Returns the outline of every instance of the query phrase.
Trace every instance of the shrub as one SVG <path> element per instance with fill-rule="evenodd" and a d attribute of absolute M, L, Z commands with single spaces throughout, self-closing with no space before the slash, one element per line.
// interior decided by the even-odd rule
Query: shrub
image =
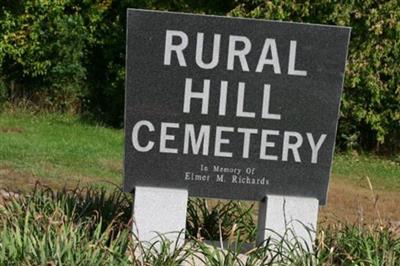
<path fill-rule="evenodd" d="M 85 57 L 86 44 L 90 41 L 90 35 L 78 7 L 74 5 L 72 1 L 7 1 L 2 5 L 0 13 L 0 45 L 2 69 L 3 82 L 11 83 L 10 88 L 13 97 L 26 97 L 44 105 L 58 105 L 63 111 L 82 94 L 81 90 L 85 82 L 86 70 L 82 64 Z"/>

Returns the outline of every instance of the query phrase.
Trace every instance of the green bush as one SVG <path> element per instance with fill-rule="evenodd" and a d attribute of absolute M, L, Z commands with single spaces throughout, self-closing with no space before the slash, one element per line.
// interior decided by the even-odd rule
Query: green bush
<path fill-rule="evenodd" d="M 91 40 L 82 15 L 72 2 L 67 1 L 7 1 L 1 6 L 0 21 L 0 52 L 0 60 L 2 64 L 2 73 L 5 82 L 17 84 L 15 86 L 10 85 L 11 94 L 15 97 L 25 97 L 34 100 L 38 103 L 48 105 L 57 104 L 63 110 L 76 100 L 82 94 L 81 90 L 85 81 L 86 70 L 82 64 L 86 54 L 87 43 Z"/>
<path fill-rule="evenodd" d="M 156 1 L 152 0 L 92 1 L 63 0 L 57 1 L 34 0 L 22 1 L 11 1 L 3 0 L 0 9 L 0 78 L 7 87 L 7 94 L 13 98 L 28 98 L 39 105 L 64 110 L 73 110 L 82 112 L 113 126 L 121 127 L 123 123 L 125 35 L 125 16 L 127 7 L 237 16 L 266 19 L 352 26 L 352 32 L 337 141 L 338 146 L 343 149 L 356 148 L 386 152 L 397 152 L 400 146 L 400 7 L 397 0 L 378 1 L 372 0 L 360 1 L 350 0 L 340 1 L 324 0 L 314 1 L 308 0 L 302 1 L 226 0 L 222 1 L 202 0 Z"/>

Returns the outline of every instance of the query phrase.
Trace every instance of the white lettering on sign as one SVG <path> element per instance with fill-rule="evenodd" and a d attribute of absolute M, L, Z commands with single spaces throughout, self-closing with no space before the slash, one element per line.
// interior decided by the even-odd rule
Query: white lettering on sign
<path fill-rule="evenodd" d="M 255 113 L 253 112 L 248 112 L 244 111 L 245 90 L 245 83 L 241 82 L 239 82 L 238 87 L 237 105 L 236 112 L 236 116 L 239 117 L 246 117 L 253 118 L 255 117 Z"/>
<path fill-rule="evenodd" d="M 266 149 L 267 147 L 272 148 L 274 148 L 276 143 L 268 141 L 267 139 L 269 135 L 273 135 L 277 136 L 279 135 L 279 131 L 275 130 L 262 130 L 261 142 L 260 153 L 260 159 L 267 160 L 271 160 L 276 161 L 278 160 L 278 156 L 274 155 L 269 155 L 266 153 Z"/>
<path fill-rule="evenodd" d="M 167 132 L 169 127 L 170 128 L 179 128 L 179 124 L 177 123 L 167 123 L 163 122 L 165 123 L 161 123 L 160 142 L 160 152 L 163 153 L 178 153 L 178 150 L 175 148 L 168 148 L 167 145 L 167 141 L 174 141 L 175 139 L 175 135 L 169 135 Z"/>
<path fill-rule="evenodd" d="M 203 80 L 203 92 L 193 92 L 193 80 L 190 78 L 186 78 L 185 81 L 184 100 L 183 109 L 183 113 L 191 113 L 191 103 L 193 99 L 197 100 L 201 100 L 201 114 L 207 115 L 209 107 L 210 95 L 210 80 L 208 79 Z M 246 111 L 244 110 L 245 102 L 245 83 L 239 82 L 237 86 L 236 117 L 256 118 L 256 112 Z M 281 120 L 281 114 L 276 114 L 270 113 L 271 90 L 271 86 L 268 84 L 264 84 L 264 88 L 263 92 L 262 103 L 261 118 L 266 119 Z M 228 85 L 229 85 L 227 81 L 221 81 L 219 89 L 220 89 L 220 93 L 218 115 L 221 116 L 225 116 L 226 114 L 227 97 Z"/>
<path fill-rule="evenodd" d="M 210 126 L 206 125 L 201 125 L 199 133 L 197 138 L 196 140 L 194 125 L 192 124 L 187 124 L 185 128 L 184 142 L 183 153 L 188 155 L 189 151 L 189 143 L 191 143 L 192 150 L 194 155 L 197 155 L 200 150 L 202 144 L 203 148 L 202 155 L 208 155 L 209 148 L 210 132 Z"/>
<path fill-rule="evenodd" d="M 159 153 L 185 154 L 189 155 L 208 156 L 211 152 L 214 157 L 223 157 L 227 158 L 238 157 L 245 159 L 250 158 L 256 158 L 260 160 L 302 163 L 307 162 L 313 164 L 318 163 L 318 155 L 327 138 L 327 134 L 322 133 L 317 136 L 310 132 L 303 133 L 291 130 L 277 130 L 273 128 L 264 128 L 265 124 L 259 128 L 237 127 L 184 123 L 160 122 L 159 127 L 146 120 L 138 120 L 132 128 L 132 144 L 135 150 L 142 152 L 154 152 L 158 149 Z M 250 39 L 246 36 L 234 35 L 224 36 L 218 33 L 208 37 L 202 32 L 197 32 L 195 47 L 185 32 L 176 30 L 167 30 L 165 35 L 164 64 L 168 66 L 177 64 L 181 67 L 186 67 L 188 63 L 194 62 L 200 68 L 209 70 L 217 67 L 222 62 L 226 62 L 226 69 L 247 72 L 254 70 L 255 74 L 271 70 L 275 74 L 282 74 L 282 62 L 279 57 L 278 42 L 273 38 L 266 38 L 258 55 L 258 59 L 255 66 L 249 66 L 248 58 L 254 50 Z M 274 105 L 272 88 L 270 84 L 263 84 L 259 87 L 247 88 L 245 82 L 228 83 L 225 79 L 217 82 L 206 79 L 194 82 L 193 78 L 187 77 L 184 81 L 184 86 L 182 90 L 183 114 L 214 115 L 236 117 L 244 120 L 260 118 L 264 120 L 272 120 L 278 123 L 282 120 L 283 107 Z M 307 71 L 299 69 L 296 63 L 297 52 L 297 41 L 291 40 L 288 45 L 287 74 L 295 76 L 307 76 Z M 245 95 L 251 93 L 260 95 L 260 104 L 254 105 Z M 189 47 L 195 50 L 195 58 L 186 59 L 185 50 Z M 226 61 L 220 59 L 222 42 L 227 45 Z M 210 95 L 218 95 L 218 108 L 214 108 L 214 102 L 211 103 Z M 237 153 L 236 145 L 242 145 L 241 151 Z M 205 47 L 213 47 L 211 52 L 205 51 Z M 210 93 L 217 89 L 217 94 Z M 254 143 L 260 144 L 255 147 Z"/>
<path fill-rule="evenodd" d="M 164 59 L 164 65 L 170 65 L 171 63 L 171 58 L 172 52 L 175 52 L 180 66 L 186 66 L 186 62 L 183 54 L 183 50 L 187 47 L 188 43 L 188 38 L 186 34 L 184 32 L 180 31 L 167 30 L 166 33 L 166 37 Z M 173 41 L 174 37 L 178 37 L 181 43 L 173 45 Z"/>
<path fill-rule="evenodd" d="M 246 56 L 250 52 L 251 48 L 251 43 L 249 39 L 247 37 L 243 36 L 237 36 L 231 35 L 229 38 L 228 58 L 227 63 L 227 69 L 230 70 L 234 70 L 235 57 L 236 58 L 238 58 L 241 65 L 242 70 L 248 72 L 249 68 L 247 63 Z M 240 43 L 244 44 L 242 49 L 238 49 L 236 44 L 240 42 Z"/>
<path fill-rule="evenodd" d="M 281 115 L 279 114 L 275 114 L 269 113 L 270 99 L 270 91 L 271 93 L 270 85 L 268 84 L 264 84 L 263 102 L 262 113 L 262 118 L 267 119 L 281 120 Z"/>
<path fill-rule="evenodd" d="M 307 75 L 307 71 L 301 70 L 297 70 L 295 69 L 296 53 L 297 41 L 292 41 L 294 40 L 290 41 L 290 50 L 289 55 L 288 74 L 290 75 L 301 76 L 305 76 Z"/>
<path fill-rule="evenodd" d="M 228 35 L 228 41 L 226 67 L 227 70 L 240 70 L 244 72 L 251 72 L 247 58 L 252 52 L 252 44 L 250 39 L 246 36 L 234 35 Z M 164 65 L 170 65 L 174 54 L 179 66 L 183 67 L 187 67 L 184 51 L 190 44 L 188 35 L 184 31 L 171 30 L 167 30 L 165 36 Z M 196 65 L 202 69 L 215 69 L 220 63 L 221 40 L 222 34 L 213 34 L 212 55 L 209 63 L 204 62 L 204 47 L 205 37 L 203 32 L 196 33 L 195 60 Z M 271 66 L 274 74 L 281 74 L 281 63 L 278 53 L 278 46 L 275 39 L 271 38 L 266 38 L 261 52 L 258 56 L 257 64 L 254 68 L 254 72 L 258 73 L 262 73 L 266 65 Z M 291 40 L 289 46 L 289 56 L 287 64 L 287 74 L 295 76 L 307 76 L 307 70 L 296 70 L 297 40 Z"/>
<path fill-rule="evenodd" d="M 311 162 L 315 164 L 316 163 L 317 163 L 318 156 L 318 152 L 322 145 L 322 144 L 325 140 L 327 136 L 326 134 L 322 134 L 319 139 L 316 145 L 312 134 L 310 133 L 306 133 L 308 141 L 309 141 L 310 146 L 312 150 L 312 155 Z"/>
<path fill-rule="evenodd" d="M 265 41 L 263 49 L 261 54 L 256 68 L 256 72 L 262 72 L 264 67 L 264 65 L 272 65 L 275 74 L 281 74 L 281 70 L 279 61 L 277 48 L 276 44 L 275 39 L 271 39 L 267 38 Z M 267 56 L 270 51 L 272 57 L 268 59 Z"/>
<path fill-rule="evenodd" d="M 209 95 L 210 93 L 210 80 L 205 79 L 203 82 L 203 92 L 193 92 L 192 89 L 192 79 L 188 78 L 187 78 L 185 82 L 184 104 L 183 108 L 183 112 L 186 113 L 190 113 L 191 99 L 194 98 L 201 99 L 202 103 L 201 113 L 204 114 L 208 114 Z"/>
<path fill-rule="evenodd" d="M 159 151 L 162 153 L 179 153 L 205 156 L 209 154 L 210 146 L 214 144 L 214 156 L 230 158 L 237 156 L 244 158 L 249 158 L 251 154 L 255 154 L 260 160 L 275 161 L 279 160 L 283 162 L 292 161 L 299 163 L 303 161 L 300 156 L 300 151 L 311 148 L 312 154 L 309 162 L 314 164 L 318 162 L 318 154 L 327 136 L 326 134 L 321 134 L 316 144 L 313 134 L 307 132 L 305 138 L 299 132 L 291 131 L 281 131 L 269 129 L 263 129 L 260 131 L 254 128 L 239 128 L 220 126 L 213 127 L 208 125 L 202 125 L 196 126 L 192 124 L 183 124 L 177 123 L 161 122 L 160 138 L 150 137 L 144 141 L 148 144 L 143 147 L 138 143 L 138 139 L 142 131 L 140 128 L 145 127 L 150 131 L 154 131 L 155 127 L 151 122 L 144 120 L 140 120 L 133 126 L 132 139 L 133 146 L 137 151 L 148 152 L 153 150 L 155 141 L 159 141 Z M 235 154 L 228 148 L 233 145 L 243 145 L 243 150 L 241 154 Z M 174 144 L 176 136 L 181 135 L 183 132 L 183 147 L 178 147 Z M 241 135 L 242 143 L 232 143 L 231 140 L 236 133 Z M 250 145 L 252 139 L 256 139 L 260 140 L 260 147 L 257 149 Z M 281 152 L 276 150 L 277 144 L 280 142 Z M 215 141 L 211 144 L 212 132 L 214 132 Z M 173 134 L 168 132 L 169 129 L 175 129 Z M 304 139 L 308 141 L 308 145 L 304 145 Z M 281 157 L 277 156 L 281 153 Z"/>
<path fill-rule="evenodd" d="M 217 113 L 221 116 L 223 116 L 226 114 L 226 110 L 227 96 L 228 82 L 226 81 L 221 81 L 220 92 L 219 110 L 219 113 Z"/>
<path fill-rule="evenodd" d="M 239 133 L 243 133 L 243 150 L 242 157 L 245 158 L 249 158 L 250 142 L 251 134 L 257 134 L 258 132 L 258 130 L 257 129 L 245 128 L 238 128 L 238 130 L 237 130 Z"/>
<path fill-rule="evenodd" d="M 141 146 L 138 139 L 139 133 L 140 128 L 144 126 L 150 131 L 154 131 L 155 129 L 152 123 L 148 121 L 142 120 L 135 124 L 132 131 L 132 142 L 133 146 L 137 151 L 142 152 L 146 152 L 150 151 L 153 147 L 154 146 L 154 142 L 150 141 L 149 140 L 146 146 Z"/>
<path fill-rule="evenodd" d="M 297 132 L 287 131 L 284 134 L 283 146 L 282 155 L 282 160 L 284 161 L 288 161 L 289 151 L 291 151 L 293 155 L 296 162 L 301 162 L 300 156 L 298 150 L 301 145 L 302 145 L 303 141 L 303 139 L 300 133 Z M 290 143 L 291 139 L 295 139 L 294 143 Z"/>
<path fill-rule="evenodd" d="M 204 34 L 202 33 L 198 33 L 197 36 L 196 57 L 196 64 L 200 67 L 204 69 L 212 69 L 217 66 L 217 65 L 219 61 L 219 55 L 220 49 L 221 35 L 219 34 L 215 34 L 214 36 L 213 49 L 212 58 L 211 62 L 207 63 L 204 63 L 203 58 L 203 54 Z"/>
<path fill-rule="evenodd" d="M 215 146 L 214 155 L 220 157 L 232 157 L 232 153 L 230 152 L 225 152 L 221 151 L 221 145 L 224 144 L 230 144 L 230 140 L 228 139 L 223 138 L 222 135 L 223 132 L 233 132 L 235 128 L 231 127 L 217 127 L 216 129 Z"/>

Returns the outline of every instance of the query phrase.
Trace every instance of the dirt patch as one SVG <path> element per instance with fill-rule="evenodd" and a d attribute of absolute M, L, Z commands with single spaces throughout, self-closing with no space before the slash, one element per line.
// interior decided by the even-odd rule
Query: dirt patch
<path fill-rule="evenodd" d="M 382 190 L 373 191 L 358 184 L 354 184 L 348 181 L 342 180 L 334 177 L 330 184 L 328 196 L 328 202 L 326 207 L 320 207 L 319 223 L 331 223 L 339 221 L 353 223 L 365 223 L 386 222 L 395 223 L 400 222 L 400 210 L 399 206 L 400 200 L 400 191 L 380 191 Z"/>
<path fill-rule="evenodd" d="M 0 165 L 0 188 L 3 188 L 7 190 L 15 191 L 20 190 L 24 190 L 25 188 L 35 184 L 38 178 L 34 178 L 33 175 L 26 172 L 20 171 L 14 169 L 10 166 L 6 165 Z"/>
<path fill-rule="evenodd" d="M 320 207 L 318 223 L 323 226 L 330 224 L 344 223 L 357 224 L 377 224 L 381 223 L 386 225 L 389 224 L 400 233 L 400 191 L 384 191 L 380 190 L 372 191 L 368 188 L 368 182 L 356 184 L 339 177 L 332 178 L 329 186 L 328 201 L 326 206 Z M 257 222 L 258 204 L 254 204 L 253 215 L 255 221 Z M 215 205 L 219 200 L 209 200 L 209 206 Z M 247 202 L 248 206 L 256 202 Z M 224 200 L 221 202 L 228 202 Z"/>
<path fill-rule="evenodd" d="M 106 168 L 114 172 L 121 172 L 122 174 L 122 165 L 121 160 L 101 160 L 101 164 Z"/>
<path fill-rule="evenodd" d="M 0 132 L 3 133 L 23 133 L 24 131 L 24 129 L 20 128 L 4 127 L 0 127 Z"/>
<path fill-rule="evenodd" d="M 61 189 L 65 187 L 73 189 L 79 186 L 84 186 L 90 184 L 95 184 L 101 182 L 93 178 L 85 177 L 71 177 L 49 178 L 45 178 L 36 176 L 32 173 L 24 171 L 16 170 L 10 165 L 0 165 L 0 189 L 7 191 L 16 192 L 21 193 L 30 191 L 38 184 L 56 189 Z"/>

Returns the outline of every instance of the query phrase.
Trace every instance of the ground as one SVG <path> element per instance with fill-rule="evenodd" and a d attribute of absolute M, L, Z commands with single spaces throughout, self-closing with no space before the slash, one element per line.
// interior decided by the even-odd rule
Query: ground
<path fill-rule="evenodd" d="M 380 222 L 389 222 L 398 224 L 400 221 L 400 209 L 398 205 L 400 201 L 400 191 L 392 191 L 378 190 L 372 191 L 363 185 L 352 183 L 334 176 L 331 181 L 329 189 L 328 202 L 325 207 L 321 207 L 319 223 L 338 221 L 353 223 L 369 223 L 373 221 Z"/>
<path fill-rule="evenodd" d="M 79 184 L 89 184 L 99 186 L 120 186 L 122 179 L 123 130 L 113 129 L 86 122 L 75 116 L 54 114 L 36 114 L 26 111 L 8 111 L 0 113 L 0 188 L 5 188 L 15 191 L 31 189 L 37 182 L 57 188 L 66 185 L 73 187 Z M 400 209 L 397 204 L 400 200 L 400 162 L 399 157 L 386 158 L 353 152 L 344 154 L 336 153 L 334 159 L 333 175 L 330 182 L 327 206 L 321 207 L 319 223 L 330 223 L 338 220 L 353 223 L 360 223 L 376 221 L 388 221 L 397 224 L 400 220 Z"/>

